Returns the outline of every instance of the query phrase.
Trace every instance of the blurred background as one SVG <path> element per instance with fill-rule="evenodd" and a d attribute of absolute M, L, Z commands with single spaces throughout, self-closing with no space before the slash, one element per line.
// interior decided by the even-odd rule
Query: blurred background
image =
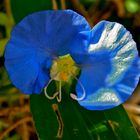
<path fill-rule="evenodd" d="M 12 85 L 8 78 L 8 76 L 4 67 L 4 49 L 7 42 L 10 37 L 10 33 L 14 25 L 15 25 L 26 16 L 31 13 L 36 11 L 52 9 L 54 10 L 63 9 L 72 9 L 76 11 L 82 15 L 87 19 L 91 26 L 93 26 L 97 23 L 102 20 L 106 20 L 118 22 L 122 24 L 132 33 L 133 37 L 137 44 L 138 49 L 140 52 L 140 0 L 0 0 L 0 140 L 37 140 L 37 137 L 31 115 L 29 107 L 29 97 L 21 93 Z M 125 110 L 126 110 L 138 133 L 140 134 L 140 84 L 135 91 L 133 95 L 124 105 Z"/>

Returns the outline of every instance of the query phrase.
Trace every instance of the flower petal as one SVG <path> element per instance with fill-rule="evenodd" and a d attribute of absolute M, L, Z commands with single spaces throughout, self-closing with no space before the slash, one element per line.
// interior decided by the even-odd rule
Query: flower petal
<path fill-rule="evenodd" d="M 101 22 L 95 26 L 94 27 L 92 30 L 83 31 L 79 32 L 79 33 L 75 39 L 75 40 L 76 41 L 72 42 L 75 47 L 71 48 L 70 53 L 73 58 L 78 64 L 83 65 L 84 62 L 84 64 L 89 62 L 87 62 L 87 61 L 89 57 L 89 48 L 90 44 L 91 44 L 95 43 L 94 44 L 98 42 L 103 31 L 105 27 L 105 24 L 108 22 Z M 90 39 L 93 37 L 94 35 L 94 39 Z"/>
<path fill-rule="evenodd" d="M 35 13 L 28 16 L 23 19 L 20 23 L 16 25 L 12 32 L 10 41 L 8 43 L 5 50 L 5 65 L 8 72 L 10 78 L 14 85 L 18 88 L 23 92 L 28 94 L 35 93 L 40 93 L 44 87 L 47 83 L 50 77 L 49 74 L 49 70 L 52 61 L 55 57 L 69 53 L 69 49 L 71 46 L 71 42 L 74 41 L 75 36 L 77 36 L 78 32 L 85 30 L 90 29 L 89 25 L 83 17 L 74 12 L 70 10 L 65 10 L 63 11 L 44 11 Z"/>
<path fill-rule="evenodd" d="M 90 39 L 88 51 L 88 57 L 83 62 L 81 75 L 79 79 L 83 85 L 85 89 L 86 94 L 86 98 L 78 103 L 89 110 L 102 110 L 111 108 L 116 106 L 126 101 L 130 97 L 137 85 L 139 80 L 140 74 L 140 65 L 136 45 L 132 38 L 131 34 L 124 28 L 121 24 L 112 22 L 102 21 L 96 25 L 96 30 L 91 30 L 90 35 Z M 76 91 L 78 97 L 81 97 L 83 92 L 79 84 L 77 84 Z M 95 35 L 99 33 L 99 35 Z M 94 40 L 95 37 L 95 42 Z"/>

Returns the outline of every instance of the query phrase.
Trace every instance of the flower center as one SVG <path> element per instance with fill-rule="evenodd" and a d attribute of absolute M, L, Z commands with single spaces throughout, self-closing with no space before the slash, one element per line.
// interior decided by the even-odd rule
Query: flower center
<path fill-rule="evenodd" d="M 58 59 L 54 60 L 50 70 L 50 75 L 51 79 L 50 80 L 44 89 L 45 96 L 49 99 L 51 100 L 55 98 L 56 98 L 58 102 L 62 102 L 61 101 L 62 96 L 61 98 L 62 93 L 61 89 L 62 85 L 62 82 L 68 82 L 72 79 L 76 79 L 77 81 L 80 85 L 83 91 L 83 93 L 82 97 L 78 98 L 75 94 L 71 93 L 70 94 L 71 98 L 75 100 L 82 100 L 84 99 L 86 94 L 85 95 L 85 90 L 82 84 L 77 78 L 76 76 L 77 76 L 80 70 L 72 58 L 69 54 L 63 56 L 62 56 L 61 55 Z M 47 89 L 49 85 L 53 80 L 59 81 L 58 91 L 57 92 L 52 95 L 54 96 L 49 96 L 47 92 Z"/>
<path fill-rule="evenodd" d="M 79 69 L 76 65 L 76 64 L 70 55 L 69 54 L 67 55 L 58 57 L 60 58 L 58 59 L 53 61 L 52 68 L 51 66 L 50 74 L 51 78 L 58 81 L 62 81 L 67 82 L 78 74 L 79 70 Z"/>

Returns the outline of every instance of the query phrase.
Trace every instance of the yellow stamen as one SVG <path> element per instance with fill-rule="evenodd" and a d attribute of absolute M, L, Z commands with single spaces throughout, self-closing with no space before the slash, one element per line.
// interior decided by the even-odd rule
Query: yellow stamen
<path fill-rule="evenodd" d="M 74 61 L 70 55 L 68 54 L 69 55 L 62 56 L 55 60 L 54 60 L 50 71 L 50 75 L 51 79 L 48 83 L 44 89 L 45 96 L 49 99 L 51 100 L 55 98 L 56 98 L 58 102 L 61 102 L 62 97 L 62 93 L 61 89 L 62 85 L 62 82 L 68 82 L 72 79 L 76 79 L 77 81 L 80 85 L 83 91 L 83 93 L 81 97 L 77 97 L 75 94 L 71 93 L 70 94 L 71 98 L 75 100 L 80 101 L 84 99 L 86 95 L 85 90 L 81 82 L 77 79 L 76 75 L 78 74 L 80 69 L 77 67 Z M 53 96 L 49 96 L 47 92 L 47 89 L 49 85 L 53 80 L 59 81 L 59 86 L 58 90 Z"/>
<path fill-rule="evenodd" d="M 76 66 L 74 61 L 70 55 L 69 54 L 64 56 L 59 57 L 59 59 L 53 61 L 52 68 L 51 66 L 50 74 L 51 78 L 55 79 L 54 80 L 67 82 L 74 76 L 72 75 L 76 76 L 78 74 L 79 68 Z"/>

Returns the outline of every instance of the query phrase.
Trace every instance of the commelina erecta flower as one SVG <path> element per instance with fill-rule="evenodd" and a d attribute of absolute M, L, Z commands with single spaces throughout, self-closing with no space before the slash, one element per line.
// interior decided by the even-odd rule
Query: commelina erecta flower
<path fill-rule="evenodd" d="M 10 78 L 14 85 L 24 93 L 29 94 L 35 93 L 39 94 L 44 90 L 45 95 L 49 99 L 57 98 L 59 103 L 63 97 L 61 91 L 61 87 L 72 79 L 77 80 L 75 94 L 70 92 L 70 97 L 77 101 L 80 105 L 89 110 L 102 110 L 114 107 L 126 101 L 131 94 L 132 94 L 138 83 L 140 74 L 140 63 L 137 50 L 136 45 L 129 31 L 122 25 L 116 22 L 102 21 L 95 25 L 92 29 L 84 17 L 70 10 L 60 10 L 56 11 L 43 11 L 32 14 L 26 17 L 19 23 L 15 26 L 11 34 L 11 37 L 5 49 L 5 65 Z M 48 85 L 54 80 L 59 83 L 58 90 L 51 97 L 47 92 Z M 80 74 L 78 77 L 77 74 L 80 70 Z"/>

